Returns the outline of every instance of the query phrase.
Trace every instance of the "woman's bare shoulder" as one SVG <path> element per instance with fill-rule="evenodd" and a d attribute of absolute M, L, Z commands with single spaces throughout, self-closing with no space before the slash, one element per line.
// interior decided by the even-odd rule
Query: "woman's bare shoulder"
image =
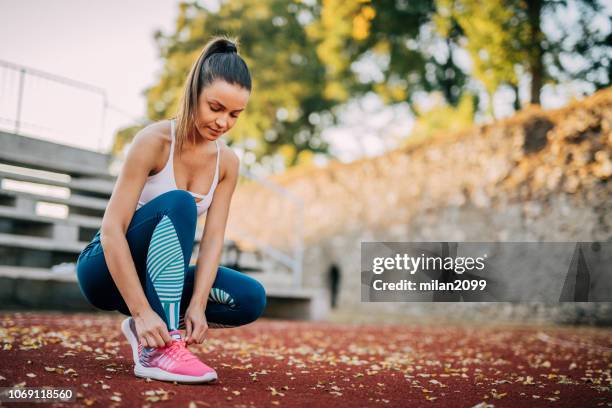
<path fill-rule="evenodd" d="M 151 155 L 151 159 L 154 163 L 154 167 L 153 174 L 157 173 L 164 166 L 169 154 L 171 142 L 171 129 L 169 120 L 157 121 L 146 126 L 137 133 L 130 148 L 136 151 Z"/>
<path fill-rule="evenodd" d="M 224 178 L 228 172 L 235 172 L 239 170 L 240 160 L 236 152 L 221 139 L 218 139 L 222 142 L 219 144 L 220 148 L 220 152 L 221 178 Z"/>
<path fill-rule="evenodd" d="M 138 133 L 149 143 L 163 145 L 171 143 L 171 126 L 169 120 L 162 120 L 149 124 Z"/>

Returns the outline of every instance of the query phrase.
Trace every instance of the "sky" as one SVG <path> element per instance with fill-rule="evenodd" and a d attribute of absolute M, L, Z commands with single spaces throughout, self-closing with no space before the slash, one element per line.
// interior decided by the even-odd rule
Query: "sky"
<path fill-rule="evenodd" d="M 29 120 L 39 125 L 43 123 L 47 129 L 32 128 L 40 137 L 95 150 L 110 147 L 113 127 L 144 115 L 146 103 L 141 91 L 155 83 L 156 75 L 162 68 L 153 36 L 157 28 L 168 34 L 173 28 L 178 12 L 178 0 L 83 1 L 79 0 L 26 0 L 16 1 L 0 0 L 0 61 L 6 61 L 89 84 L 104 90 L 110 103 L 124 113 L 108 110 L 106 119 L 102 120 L 102 96 L 95 92 L 85 92 L 77 88 L 57 85 L 53 82 L 33 76 L 26 75 L 21 118 L 25 122 Z M 19 82 L 19 74 L 0 65 L 0 127 L 12 131 L 16 115 L 16 92 Z M 106 129 L 100 130 L 104 122 Z"/>

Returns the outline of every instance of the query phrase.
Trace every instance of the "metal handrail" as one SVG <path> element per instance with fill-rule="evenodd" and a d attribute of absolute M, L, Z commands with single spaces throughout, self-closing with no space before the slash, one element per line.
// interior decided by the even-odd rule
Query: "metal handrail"
<path fill-rule="evenodd" d="M 37 69 L 3 60 L 0 60 L 0 68 L 17 72 L 19 76 L 17 87 L 16 104 L 13 118 L 9 118 L 0 116 L 0 122 L 13 123 L 13 133 L 23 135 L 22 131 L 24 123 L 30 128 L 34 128 L 52 130 L 42 124 L 23 121 L 22 117 L 25 98 L 25 84 L 28 76 L 36 77 L 95 95 L 101 99 L 101 106 L 99 114 L 100 120 L 97 152 L 101 152 L 108 116 L 108 111 L 112 111 L 137 122 L 142 122 L 142 120 L 133 116 L 125 111 L 110 103 L 106 90 L 97 86 L 62 76 L 50 73 Z M 69 117 L 68 111 L 65 117 Z"/>

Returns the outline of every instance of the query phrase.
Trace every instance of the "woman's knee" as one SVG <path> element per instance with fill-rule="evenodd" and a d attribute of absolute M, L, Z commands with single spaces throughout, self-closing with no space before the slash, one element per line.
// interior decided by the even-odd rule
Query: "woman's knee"
<path fill-rule="evenodd" d="M 158 197 L 162 202 L 162 207 L 168 211 L 171 219 L 176 220 L 176 219 L 185 220 L 190 225 L 195 223 L 197 219 L 197 207 L 194 199 L 188 191 L 175 189 L 162 194 Z"/>
<path fill-rule="evenodd" d="M 244 324 L 252 322 L 258 319 L 264 312 L 266 305 L 266 292 L 264 286 L 254 279 L 250 279 L 251 283 L 242 298 L 240 308 L 244 313 L 244 317 L 246 321 Z"/>
<path fill-rule="evenodd" d="M 106 285 L 104 285 L 99 266 L 88 259 L 83 259 L 79 256 L 76 266 L 77 283 L 82 295 L 89 304 L 99 309 L 108 310 L 108 306 L 103 302 L 104 298 L 100 296 Z"/>

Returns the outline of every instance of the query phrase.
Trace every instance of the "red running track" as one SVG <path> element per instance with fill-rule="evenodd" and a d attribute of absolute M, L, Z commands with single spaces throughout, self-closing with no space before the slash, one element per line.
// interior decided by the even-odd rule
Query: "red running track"
<path fill-rule="evenodd" d="M 334 407 L 492 407 L 588 407 L 611 407 L 612 329 L 573 327 L 496 326 L 356 325 L 310 322 L 277 321 L 263 319 L 245 327 L 230 329 L 210 329 L 205 344 L 189 347 L 205 362 L 217 370 L 220 379 L 215 383 L 206 385 L 185 385 L 140 379 L 133 376 L 130 349 L 119 328 L 122 316 L 114 314 L 2 313 L 0 317 L 0 387 L 24 386 L 29 387 L 72 387 L 78 395 L 75 403 L 29 404 L 38 407 L 64 406 L 119 407 L 309 407 L 326 405 Z M 5 403 L 1 406 L 27 407 L 27 403 Z"/>

